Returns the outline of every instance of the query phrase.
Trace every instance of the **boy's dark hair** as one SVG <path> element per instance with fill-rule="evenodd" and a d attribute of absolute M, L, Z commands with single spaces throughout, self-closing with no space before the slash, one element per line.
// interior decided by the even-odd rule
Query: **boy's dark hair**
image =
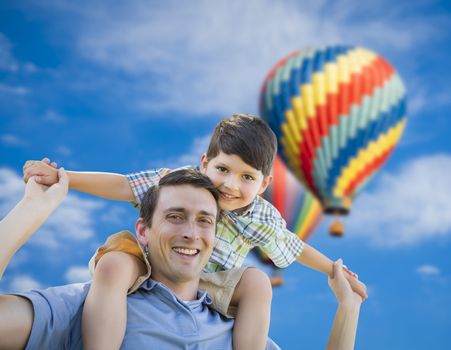
<path fill-rule="evenodd" d="M 208 190 L 212 195 L 216 202 L 218 214 L 217 220 L 218 219 L 220 210 L 218 205 L 219 193 L 209 178 L 195 169 L 181 169 L 168 173 L 160 179 L 158 184 L 150 188 L 145 194 L 141 202 L 140 216 L 147 227 L 151 227 L 152 219 L 155 209 L 157 205 L 161 189 L 165 187 L 172 186 L 190 185 L 196 188 L 202 188 Z"/>
<path fill-rule="evenodd" d="M 231 117 L 223 119 L 216 127 L 210 142 L 207 153 L 207 160 L 210 160 L 218 155 L 221 151 L 229 155 L 237 155 L 246 163 L 256 169 L 262 171 L 263 175 L 267 177 L 270 173 L 277 149 L 277 140 L 275 135 L 266 123 L 258 117 L 247 114 L 236 114 Z"/>

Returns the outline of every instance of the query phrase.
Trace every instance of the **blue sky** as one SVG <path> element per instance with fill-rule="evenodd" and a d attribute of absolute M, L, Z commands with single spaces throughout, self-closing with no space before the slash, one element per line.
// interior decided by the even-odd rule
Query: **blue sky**
<path fill-rule="evenodd" d="M 68 169 L 125 173 L 153 167 L 196 163 L 207 144 L 213 127 L 223 117 L 238 112 L 258 113 L 257 104 L 261 85 L 269 69 L 282 57 L 294 50 L 318 44 L 341 44 L 360 45 L 378 52 L 397 68 L 408 89 L 408 125 L 401 142 L 388 162 L 354 203 L 352 214 L 346 221 L 347 235 L 338 241 L 327 236 L 327 219 L 308 242 L 333 259 L 340 257 L 368 284 L 370 297 L 362 308 L 356 344 L 357 349 L 447 349 L 451 347 L 451 270 L 449 256 L 451 252 L 451 187 L 448 177 L 451 170 L 449 71 L 451 20 L 451 5 L 445 1 L 268 1 L 169 1 L 21 1 L 0 2 L 0 217 L 8 212 L 22 195 L 21 167 L 26 160 L 48 156 Z M 88 259 L 108 234 L 126 228 L 132 230 L 137 213 L 126 203 L 115 203 L 72 191 L 63 204 L 15 257 L 0 284 L 0 291 L 13 291 L 86 280 L 89 276 L 86 269 Z M 293 266 L 284 271 L 286 285 L 274 291 L 271 336 L 285 349 L 324 349 L 335 311 L 335 303 L 324 276 L 299 266 Z"/>

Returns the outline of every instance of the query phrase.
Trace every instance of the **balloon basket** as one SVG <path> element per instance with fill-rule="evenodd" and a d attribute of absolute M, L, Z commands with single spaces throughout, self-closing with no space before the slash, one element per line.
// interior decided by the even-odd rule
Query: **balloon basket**
<path fill-rule="evenodd" d="M 329 234 L 333 237 L 342 237 L 344 233 L 344 225 L 337 219 L 335 219 L 332 223 L 329 228 Z"/>

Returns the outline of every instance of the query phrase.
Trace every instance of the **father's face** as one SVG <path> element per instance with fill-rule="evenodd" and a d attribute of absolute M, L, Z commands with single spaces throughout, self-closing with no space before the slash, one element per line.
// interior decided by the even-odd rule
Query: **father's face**
<path fill-rule="evenodd" d="M 210 192 L 205 189 L 195 187 L 188 185 L 162 187 L 152 220 L 152 228 L 146 228 L 145 235 L 149 250 L 149 257 L 152 268 L 152 278 L 169 286 L 173 283 L 188 282 L 192 280 L 197 280 L 203 268 L 206 264 L 212 252 L 215 233 L 217 206 L 214 198 Z"/>

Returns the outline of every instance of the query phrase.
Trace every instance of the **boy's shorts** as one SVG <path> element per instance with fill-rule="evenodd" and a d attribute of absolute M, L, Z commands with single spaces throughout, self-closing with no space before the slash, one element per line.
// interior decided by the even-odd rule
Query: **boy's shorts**
<path fill-rule="evenodd" d="M 212 306 L 215 310 L 228 317 L 236 317 L 237 306 L 230 306 L 231 299 L 238 283 L 241 279 L 242 275 L 246 268 L 235 268 L 230 270 L 207 273 L 203 272 L 200 277 L 199 289 L 205 290 L 212 299 Z M 128 294 L 135 292 L 139 288 L 141 284 L 149 278 L 151 273 L 151 266 L 141 246 L 134 235 L 128 231 L 122 231 L 108 237 L 104 245 L 98 248 L 96 252 L 89 262 L 89 268 L 92 275 L 96 265 L 101 257 L 105 254 L 112 251 L 118 251 L 127 253 L 136 257 L 146 265 L 146 274 L 139 277 L 129 290 Z"/>

